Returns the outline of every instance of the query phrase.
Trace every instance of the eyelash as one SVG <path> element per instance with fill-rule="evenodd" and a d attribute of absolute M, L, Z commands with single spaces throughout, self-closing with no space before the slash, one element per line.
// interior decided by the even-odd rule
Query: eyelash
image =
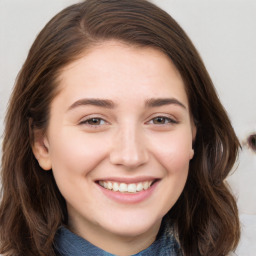
<path fill-rule="evenodd" d="M 95 121 L 100 121 L 100 123 L 103 121 L 103 122 L 108 123 L 103 119 L 98 117 L 94 117 L 92 118 L 91 118 L 84 120 L 79 123 L 79 125 L 86 125 L 90 126 L 94 128 L 97 128 L 103 125 L 105 124 L 103 124 L 90 124 L 90 121 L 97 120 Z"/>
<path fill-rule="evenodd" d="M 164 116 L 157 116 L 151 119 L 146 123 L 155 125 L 159 126 L 170 125 L 178 124 L 178 121 L 175 120 L 171 118 Z M 96 129 L 99 128 L 104 125 L 107 124 L 107 121 L 99 117 L 92 117 L 94 118 L 89 118 L 80 122 L 79 125 L 86 125 Z M 164 120 L 164 123 L 156 124 L 154 122 L 154 120 L 156 120 L 159 119 Z M 89 122 L 94 122 L 92 121 L 96 121 L 96 123 L 92 124 Z M 99 123 L 97 125 L 97 122 L 101 122 Z M 104 122 L 104 124 L 101 123 Z"/>
<path fill-rule="evenodd" d="M 161 123 L 159 124 L 154 124 L 157 125 L 167 125 L 178 124 L 178 121 L 175 120 L 169 117 L 163 116 L 157 116 L 153 118 L 147 123 L 155 122 L 153 121 L 157 119 L 162 119 L 166 121 L 162 124 Z"/>

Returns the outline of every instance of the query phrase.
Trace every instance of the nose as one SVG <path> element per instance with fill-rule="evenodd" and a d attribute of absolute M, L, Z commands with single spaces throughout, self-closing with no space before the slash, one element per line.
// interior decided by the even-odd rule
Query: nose
<path fill-rule="evenodd" d="M 128 168 L 135 168 L 145 164 L 148 161 L 149 157 L 144 136 L 142 131 L 140 131 L 134 127 L 129 126 L 119 130 L 115 136 L 110 154 L 110 162 L 115 165 L 120 165 L 124 166 Z"/>

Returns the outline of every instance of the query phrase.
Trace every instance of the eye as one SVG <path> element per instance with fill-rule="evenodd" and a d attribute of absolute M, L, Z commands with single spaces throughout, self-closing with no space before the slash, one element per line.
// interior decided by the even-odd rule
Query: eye
<path fill-rule="evenodd" d="M 93 126 L 100 126 L 106 124 L 106 121 L 101 118 L 89 118 L 91 119 L 87 119 L 80 122 L 79 124 L 81 124 L 84 125 L 82 124 Z"/>
<path fill-rule="evenodd" d="M 170 118 L 162 116 L 158 116 L 154 118 L 149 121 L 150 124 L 162 125 L 171 124 L 175 124 L 178 122 Z"/>

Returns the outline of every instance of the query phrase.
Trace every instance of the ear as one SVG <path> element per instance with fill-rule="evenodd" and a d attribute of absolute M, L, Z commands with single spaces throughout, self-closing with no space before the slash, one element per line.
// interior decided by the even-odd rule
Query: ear
<path fill-rule="evenodd" d="M 47 170 L 51 170 L 52 166 L 51 161 L 49 150 L 49 144 L 46 136 L 43 132 L 42 130 L 36 129 L 34 130 L 33 131 L 33 136 L 32 149 L 33 153 L 39 164 L 41 168 L 47 171 Z"/>
<path fill-rule="evenodd" d="M 194 155 L 194 150 L 193 146 L 195 141 L 197 132 L 197 128 L 194 122 L 193 121 L 191 125 L 192 129 L 192 146 L 190 155 L 190 159 L 192 159 Z"/>
<path fill-rule="evenodd" d="M 194 150 L 195 149 L 191 148 L 190 155 L 190 160 L 193 158 L 194 154 Z"/>

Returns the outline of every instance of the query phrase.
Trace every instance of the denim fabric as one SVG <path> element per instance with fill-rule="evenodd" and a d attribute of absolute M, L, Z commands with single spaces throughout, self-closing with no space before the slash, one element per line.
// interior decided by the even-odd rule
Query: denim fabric
<path fill-rule="evenodd" d="M 103 250 L 93 245 L 87 241 L 73 233 L 66 228 L 62 226 L 56 234 L 55 239 L 55 251 L 58 256 L 114 256 L 114 255 Z M 156 255 L 161 256 L 182 256 L 182 253 L 179 244 L 175 238 L 174 233 L 169 231 L 170 230 L 162 225 L 158 235 L 156 241 L 146 249 L 132 256 L 152 256 Z"/>

